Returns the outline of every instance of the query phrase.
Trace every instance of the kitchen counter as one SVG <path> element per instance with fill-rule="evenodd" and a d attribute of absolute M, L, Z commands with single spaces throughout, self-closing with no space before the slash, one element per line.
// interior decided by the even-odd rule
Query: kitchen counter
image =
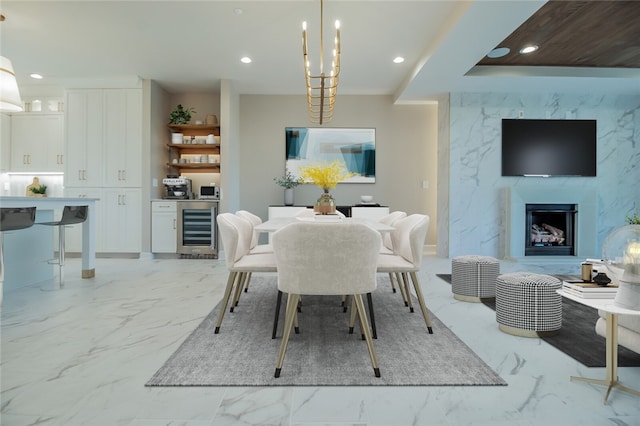
<path fill-rule="evenodd" d="M 11 289 L 37 283 L 54 278 L 54 267 L 48 264 L 48 260 L 53 259 L 53 227 L 35 225 L 27 229 L 5 232 L 3 236 L 4 241 L 5 269 L 4 287 Z M 8 197 L 0 197 L 0 207 L 4 208 L 19 207 L 36 207 L 36 223 L 57 220 L 54 216 L 54 210 L 62 210 L 65 205 L 87 205 L 89 210 L 87 220 L 82 223 L 82 278 L 91 278 L 95 276 L 95 203 L 98 198 L 38 197 Z"/>

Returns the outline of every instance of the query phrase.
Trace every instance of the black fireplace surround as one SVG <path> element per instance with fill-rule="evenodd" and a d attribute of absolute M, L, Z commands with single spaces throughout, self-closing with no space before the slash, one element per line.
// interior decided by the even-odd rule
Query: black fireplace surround
<path fill-rule="evenodd" d="M 525 256 L 575 256 L 575 229 L 577 210 L 576 204 L 526 204 L 525 239 Z"/>

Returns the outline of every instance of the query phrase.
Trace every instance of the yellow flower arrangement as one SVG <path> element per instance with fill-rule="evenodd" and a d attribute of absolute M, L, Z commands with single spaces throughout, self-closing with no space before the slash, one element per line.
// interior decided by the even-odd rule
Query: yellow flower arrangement
<path fill-rule="evenodd" d="M 308 166 L 300 166 L 301 177 L 306 181 L 314 184 L 321 188 L 326 192 L 330 189 L 335 188 L 338 183 L 354 175 L 354 174 L 347 171 L 345 163 L 336 159 L 329 164 L 325 162 L 321 164 L 312 164 Z"/>

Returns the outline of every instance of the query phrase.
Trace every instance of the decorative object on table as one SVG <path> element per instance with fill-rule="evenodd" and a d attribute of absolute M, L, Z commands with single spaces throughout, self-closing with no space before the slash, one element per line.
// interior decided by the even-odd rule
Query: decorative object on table
<path fill-rule="evenodd" d="M 206 124 L 209 125 L 218 125 L 218 119 L 216 115 L 211 115 L 211 114 L 206 116 Z"/>
<path fill-rule="evenodd" d="M 592 282 L 593 274 L 593 266 L 592 264 L 587 262 L 583 262 L 581 265 L 581 278 L 583 282 L 588 283 Z"/>
<path fill-rule="evenodd" d="M 191 114 L 197 112 L 192 108 L 185 108 L 179 103 L 174 110 L 170 113 L 170 117 L 169 124 L 188 124 L 191 119 Z"/>
<path fill-rule="evenodd" d="M 593 282 L 594 282 L 599 286 L 607 286 L 610 282 L 611 284 L 611 279 L 604 272 L 600 272 L 596 274 L 597 275 L 593 278 Z"/>
<path fill-rule="evenodd" d="M 289 206 L 294 204 L 294 197 L 293 188 L 304 183 L 303 178 L 296 178 L 290 171 L 286 171 L 284 175 L 273 180 L 277 183 L 276 184 L 284 188 L 284 204 Z"/>
<path fill-rule="evenodd" d="M 632 310 L 640 310 L 640 225 L 633 224 L 624 226 L 616 229 L 607 236 L 603 244 L 603 258 L 608 271 L 612 274 L 619 284 L 619 288 L 613 303 L 620 307 Z"/>
<path fill-rule="evenodd" d="M 40 184 L 38 177 L 34 177 L 32 183 L 26 187 L 26 197 L 46 197 L 46 192 L 47 186 Z"/>
<path fill-rule="evenodd" d="M 353 175 L 347 171 L 345 164 L 339 160 L 335 160 L 329 164 L 323 163 L 300 167 L 301 175 L 302 179 L 306 182 L 312 183 L 323 189 L 323 193 L 314 205 L 314 211 L 319 214 L 334 214 L 336 211 L 336 205 L 335 201 L 328 190 L 335 188 L 339 182 Z"/>
<path fill-rule="evenodd" d="M 325 74 L 323 67 L 323 0 L 320 0 L 320 46 L 319 73 L 312 75 L 309 65 L 307 42 L 307 21 L 303 22 L 302 27 L 304 68 L 306 85 L 307 89 L 308 117 L 310 121 L 321 125 L 328 122 L 332 119 L 339 78 L 340 68 L 340 24 L 339 20 L 335 20 L 335 27 L 336 31 L 334 41 L 333 55 L 331 59 L 331 69 Z"/>
<path fill-rule="evenodd" d="M 371 204 L 373 201 L 373 196 L 369 195 L 361 195 L 361 202 L 364 204 Z"/>

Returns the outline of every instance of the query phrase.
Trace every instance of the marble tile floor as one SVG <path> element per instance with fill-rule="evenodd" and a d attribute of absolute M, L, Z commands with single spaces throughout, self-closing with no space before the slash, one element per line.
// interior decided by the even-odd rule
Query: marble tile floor
<path fill-rule="evenodd" d="M 153 426 L 164 425 L 202 426 L 207 425 L 356 425 L 361 426 L 444 425 L 640 425 L 640 398 L 614 390 L 607 405 L 603 404 L 604 387 L 568 381 L 570 375 L 604 378 L 604 368 L 587 368 L 540 340 L 509 336 L 498 330 L 494 312 L 482 305 L 453 300 L 449 285 L 434 276 L 438 273 L 450 273 L 450 260 L 426 255 L 420 277 L 429 308 L 508 383 L 505 387 L 306 387 L 262 388 L 216 387 L 146 388 L 144 384 L 220 300 L 227 276 L 223 261 L 207 260 L 97 259 L 96 278 L 84 281 L 74 275 L 80 268 L 78 259 L 70 259 L 67 266 L 67 285 L 61 291 L 43 291 L 42 285 L 6 292 L 2 311 L 1 408 L 0 424 L 4 426 L 41 425 Z M 552 273 L 569 273 L 573 271 L 502 262 L 502 272 L 521 270 Z M 621 382 L 640 389 L 640 368 L 619 368 Z M 393 366 L 381 366 L 382 373 Z"/>

